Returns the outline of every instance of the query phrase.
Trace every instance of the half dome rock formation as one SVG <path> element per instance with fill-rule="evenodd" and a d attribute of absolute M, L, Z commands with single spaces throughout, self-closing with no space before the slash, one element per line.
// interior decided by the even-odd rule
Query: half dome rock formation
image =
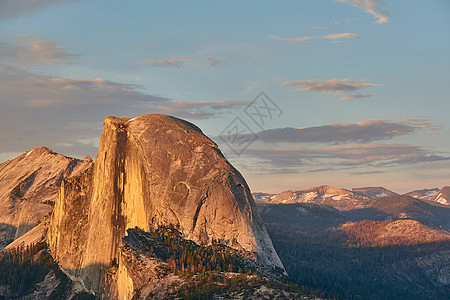
<path fill-rule="evenodd" d="M 100 292 L 102 275 L 112 262 L 121 261 L 121 243 L 127 229 L 137 227 L 146 231 L 156 228 L 160 225 L 174 225 L 186 239 L 190 239 L 198 243 L 209 244 L 214 239 L 230 247 L 251 252 L 258 262 L 269 267 L 283 267 L 274 249 L 244 178 L 224 157 L 216 144 L 203 134 L 199 128 L 188 122 L 169 116 L 154 114 L 131 119 L 112 117 L 105 118 L 98 154 L 92 166 L 81 175 L 64 180 L 56 201 L 47 238 L 52 254 L 62 268 L 72 279 L 81 283 L 85 289 L 93 293 Z M 121 269 L 121 282 L 128 282 L 125 293 L 130 295 L 130 277 Z"/>
<path fill-rule="evenodd" d="M 40 147 L 30 150 L 14 158 L 0 164 L 0 214 L 0 250 L 10 243 L 18 238 L 34 227 L 42 218 L 50 212 L 60 185 L 63 179 L 70 176 L 78 175 L 89 167 L 91 163 L 91 159 L 80 160 L 57 154 L 45 147 Z"/>

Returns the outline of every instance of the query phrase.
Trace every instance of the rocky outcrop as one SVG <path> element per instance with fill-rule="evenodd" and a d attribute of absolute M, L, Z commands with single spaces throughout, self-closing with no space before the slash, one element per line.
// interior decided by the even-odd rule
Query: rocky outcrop
<path fill-rule="evenodd" d="M 70 176 L 78 175 L 92 164 L 90 159 L 80 160 L 74 158 L 70 158 L 53 152 L 49 149 L 44 147 L 39 147 L 28 151 L 12 159 L 0 164 L 0 214 L 0 250 L 13 241 L 20 237 L 35 226 L 41 219 L 51 211 L 58 190 L 63 179 Z"/>
<path fill-rule="evenodd" d="M 140 239 L 136 234 L 139 230 L 131 229 L 127 229 L 127 235 L 122 239 L 123 243 L 120 250 L 120 259 L 117 265 L 110 267 L 103 278 L 102 287 L 102 295 L 107 298 L 112 299 L 131 299 L 134 295 L 134 299 L 169 299 L 168 294 L 179 288 L 184 281 L 181 277 L 173 274 L 160 274 L 165 264 L 156 257 L 152 257 L 146 254 Z M 137 296 L 137 290 L 139 295 Z"/>
<path fill-rule="evenodd" d="M 132 119 L 109 117 L 105 119 L 98 155 L 91 167 L 80 176 L 67 179 L 63 182 L 57 198 L 48 234 L 48 243 L 54 257 L 69 276 L 83 284 L 86 290 L 95 293 L 99 291 L 102 277 L 111 262 L 121 260 L 120 245 L 127 229 L 137 227 L 147 230 L 172 223 L 188 239 L 201 243 L 210 243 L 214 238 L 233 248 L 251 252 L 259 262 L 267 266 L 283 267 L 275 251 L 256 207 L 249 189 L 242 175 L 224 158 L 217 145 L 204 135 L 198 127 L 185 121 L 164 115 L 147 115 Z"/>
<path fill-rule="evenodd" d="M 433 201 L 439 203 L 443 205 L 450 205 L 450 186 L 445 186 L 430 198 L 430 201 Z"/>
<path fill-rule="evenodd" d="M 429 200 L 440 190 L 437 188 L 433 188 L 431 189 L 427 189 L 415 190 L 411 192 L 405 194 L 403 195 L 408 196 L 416 198 L 422 200 Z"/>

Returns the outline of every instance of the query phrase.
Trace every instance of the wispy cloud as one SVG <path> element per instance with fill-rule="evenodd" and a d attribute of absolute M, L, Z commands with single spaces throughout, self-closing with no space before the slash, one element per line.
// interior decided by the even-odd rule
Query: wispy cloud
<path fill-rule="evenodd" d="M 357 171 L 355 172 L 351 172 L 348 174 L 360 176 L 370 175 L 381 174 L 386 173 L 383 171 Z"/>
<path fill-rule="evenodd" d="M 308 40 L 316 38 L 316 36 L 309 36 L 297 37 L 289 38 L 281 37 L 273 35 L 272 35 L 268 38 L 275 40 L 287 41 L 291 43 L 306 43 Z"/>
<path fill-rule="evenodd" d="M 405 118 L 404 117 L 403 122 L 407 122 L 409 123 L 416 128 L 425 131 L 429 133 L 433 133 L 443 128 L 443 126 L 439 124 L 437 124 L 428 119 L 424 118 L 420 118 L 416 117 L 417 118 Z"/>
<path fill-rule="evenodd" d="M 320 30 L 324 30 L 329 29 L 327 27 L 323 26 L 312 26 L 312 29 Z"/>
<path fill-rule="evenodd" d="M 0 66 L 0 87 L 2 98 L 2 105 L 16 106 L 34 108 L 77 107 L 97 105 L 125 105 L 129 104 L 133 106 L 139 104 L 158 103 L 168 101 L 168 99 L 159 96 L 143 94 L 140 90 L 142 86 L 134 84 L 113 82 L 102 78 L 91 79 L 66 78 L 32 73 L 13 66 Z"/>
<path fill-rule="evenodd" d="M 338 99 L 340 101 L 356 100 L 359 99 L 371 97 L 370 95 L 354 94 L 356 95 L 352 95 L 344 96 Z"/>
<path fill-rule="evenodd" d="M 58 45 L 56 41 L 37 38 L 29 35 L 17 35 L 5 42 L 0 42 L 0 61 L 8 62 L 17 66 L 27 66 L 44 64 L 67 63 L 73 62 L 79 55 L 68 53 L 64 47 Z"/>
<path fill-rule="evenodd" d="M 380 10 L 381 4 L 382 6 L 382 1 L 376 0 L 336 0 L 334 1 L 342 2 L 346 3 L 354 7 L 362 8 L 363 9 L 367 12 L 371 14 L 377 19 L 375 23 L 380 24 L 381 24 L 385 23 L 389 21 L 389 14 L 384 10 Z"/>
<path fill-rule="evenodd" d="M 344 39 L 349 39 L 354 38 L 361 37 L 360 35 L 353 33 L 341 33 L 339 34 L 330 34 L 322 36 L 323 39 L 335 40 Z"/>
<path fill-rule="evenodd" d="M 213 57 L 188 56 L 184 56 L 180 57 L 173 57 L 167 60 L 161 59 L 146 60 L 141 62 L 142 65 L 146 65 L 160 67 L 173 67 L 196 66 L 213 66 L 218 64 L 219 60 Z"/>
<path fill-rule="evenodd" d="M 52 5 L 66 3 L 76 1 L 74 0 L 39 0 L 27 1 L 26 4 L 21 1 L 13 0 L 0 0 L 0 19 L 14 18 L 22 15 L 26 15 L 34 12 L 49 6 Z"/>
<path fill-rule="evenodd" d="M 363 83 L 365 82 L 360 80 L 344 79 L 339 80 L 335 79 L 332 79 L 327 81 L 305 80 L 291 80 L 280 83 L 285 86 L 295 86 L 297 91 L 304 92 L 314 91 L 319 92 L 323 92 L 329 94 L 338 94 L 352 92 L 361 89 L 373 86 L 376 86 L 376 84 L 370 83 Z"/>
<path fill-rule="evenodd" d="M 333 40 L 330 42 L 341 42 L 342 39 L 349 39 L 361 37 L 359 34 L 353 33 L 341 33 L 337 34 L 333 34 L 323 35 L 312 36 L 292 37 L 290 38 L 282 37 L 274 35 L 269 36 L 270 39 L 277 40 L 286 41 L 294 44 L 301 43 L 307 43 L 309 40 L 314 39 L 320 39 Z M 325 29 L 327 28 L 322 28 Z"/>

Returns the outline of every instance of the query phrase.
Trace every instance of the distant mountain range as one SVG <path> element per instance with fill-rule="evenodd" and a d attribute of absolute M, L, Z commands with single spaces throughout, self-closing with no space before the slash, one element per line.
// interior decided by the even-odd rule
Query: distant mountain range
<path fill-rule="evenodd" d="M 252 193 L 256 203 L 280 204 L 299 203 L 307 203 L 328 205 L 339 210 L 349 210 L 365 208 L 371 205 L 370 200 L 375 198 L 400 195 L 383 187 L 369 187 L 346 189 L 335 188 L 327 185 L 323 185 L 318 187 L 314 187 L 306 190 L 289 190 L 276 194 L 271 194 L 262 192 Z M 408 196 L 421 200 L 442 205 L 450 205 L 450 186 L 445 186 L 440 190 L 436 188 L 417 190 L 404 194 Z"/>
<path fill-rule="evenodd" d="M 450 207 L 427 201 L 420 200 L 406 195 L 393 195 L 364 200 L 364 207 L 360 208 L 344 210 L 339 210 L 328 205 L 307 203 L 285 203 L 278 204 L 258 203 L 258 208 L 265 223 L 274 224 L 292 225 L 312 227 L 320 229 L 348 222 L 357 222 L 365 220 L 378 221 L 415 220 L 420 222 L 429 226 L 440 227 L 450 229 Z"/>
<path fill-rule="evenodd" d="M 405 219 L 412 220 L 416 220 L 422 223 L 432 226 L 441 226 L 448 229 L 450 228 L 450 207 L 433 203 L 434 202 L 425 201 L 405 195 L 395 195 L 371 199 L 365 208 L 341 211 L 342 214 L 353 221 L 371 220 L 375 221 L 394 220 L 400 220 Z"/>

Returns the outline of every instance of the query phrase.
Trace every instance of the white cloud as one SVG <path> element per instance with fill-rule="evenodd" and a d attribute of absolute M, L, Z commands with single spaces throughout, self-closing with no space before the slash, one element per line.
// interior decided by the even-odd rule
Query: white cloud
<path fill-rule="evenodd" d="M 282 85 L 296 86 L 297 91 L 305 92 L 312 91 L 323 92 L 329 94 L 331 93 L 336 94 L 351 92 L 372 86 L 376 86 L 376 84 L 370 83 L 364 83 L 360 80 L 344 79 L 339 80 L 335 79 L 332 79 L 327 81 L 305 80 L 299 80 L 295 81 L 293 80 L 282 82 Z"/>
<path fill-rule="evenodd" d="M 183 56 L 181 57 L 173 57 L 167 60 L 161 59 L 146 60 L 141 62 L 142 65 L 147 65 L 159 67 L 172 67 L 195 66 L 213 66 L 218 64 L 220 62 L 216 58 L 212 57 L 188 56 Z"/>
<path fill-rule="evenodd" d="M 381 24 L 385 23 L 389 21 L 389 14 L 385 11 L 380 9 L 381 4 L 382 6 L 382 2 L 377 0 L 336 0 L 334 1 L 342 2 L 346 3 L 354 7 L 362 8 L 363 9 L 367 12 L 371 14 L 377 19 L 375 23 L 380 24 Z"/>

